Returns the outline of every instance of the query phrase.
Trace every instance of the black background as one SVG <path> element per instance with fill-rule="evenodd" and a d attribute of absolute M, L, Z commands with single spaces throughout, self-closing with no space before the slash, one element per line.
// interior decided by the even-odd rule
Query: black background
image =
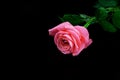
<path fill-rule="evenodd" d="M 21 13 L 21 17 L 25 19 L 23 21 L 25 24 L 25 30 L 27 29 L 28 33 L 29 31 L 30 33 L 26 35 L 32 40 L 37 42 L 31 43 L 33 46 L 35 43 L 35 51 L 32 52 L 37 55 L 29 54 L 29 55 L 34 57 L 30 58 L 29 58 L 31 62 L 33 60 L 38 61 L 34 63 L 33 64 L 40 67 L 43 66 L 40 62 L 47 64 L 45 67 L 44 72 L 45 76 L 49 78 L 50 79 L 56 79 L 60 78 L 65 79 L 83 79 L 81 80 L 94 79 L 96 80 L 101 79 L 106 79 L 119 80 L 120 75 L 119 71 L 120 57 L 120 50 L 119 52 L 120 46 L 119 48 L 120 42 L 120 30 L 114 33 L 104 32 L 100 25 L 96 24 L 91 25 L 87 28 L 90 34 L 90 38 L 92 38 L 93 42 L 88 48 L 82 51 L 80 55 L 74 57 L 70 55 L 65 55 L 60 52 L 55 46 L 53 37 L 49 36 L 48 31 L 48 29 L 52 28 L 57 25 L 61 23 L 61 22 L 58 17 L 58 16 L 62 16 L 66 13 L 70 13 L 77 14 L 81 13 L 86 14 L 94 17 L 94 13 L 95 9 L 93 7 L 94 3 L 95 5 L 96 0 L 68 0 L 60 1 L 62 0 L 50 1 L 44 0 L 44 3 L 43 1 L 39 2 L 33 1 L 24 1 L 22 6 Z M 41 60 L 41 55 L 45 55 L 44 59 Z M 46 61 L 47 59 L 47 62 L 43 62 Z"/>

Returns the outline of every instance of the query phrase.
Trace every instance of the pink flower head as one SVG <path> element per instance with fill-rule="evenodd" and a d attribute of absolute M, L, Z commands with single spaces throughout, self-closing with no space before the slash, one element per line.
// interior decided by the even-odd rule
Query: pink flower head
<path fill-rule="evenodd" d="M 54 41 L 58 49 L 64 54 L 72 54 L 74 56 L 78 56 L 76 55 L 80 54 L 81 51 L 89 46 L 92 42 L 91 38 L 90 40 L 89 38 L 89 34 L 87 29 L 81 26 L 74 26 L 68 22 L 64 22 L 51 29 L 49 29 L 49 35 L 54 36 Z"/>

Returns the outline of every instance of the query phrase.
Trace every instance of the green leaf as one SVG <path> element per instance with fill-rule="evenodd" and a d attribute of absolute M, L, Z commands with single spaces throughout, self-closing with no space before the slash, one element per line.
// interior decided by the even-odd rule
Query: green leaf
<path fill-rule="evenodd" d="M 76 25 L 81 23 L 85 21 L 78 15 L 72 14 L 66 14 L 61 18 L 60 18 L 62 22 L 69 21 L 71 24 Z"/>
<path fill-rule="evenodd" d="M 116 27 L 120 29 L 120 9 L 116 9 L 114 13 L 113 12 L 112 21 L 115 26 Z"/>
<path fill-rule="evenodd" d="M 117 6 L 117 0 L 98 0 L 99 4 L 104 7 L 113 7 Z"/>
<path fill-rule="evenodd" d="M 106 9 L 102 7 L 100 7 L 96 12 L 96 17 L 98 21 L 99 21 L 103 20 L 107 18 L 108 14 Z"/>
<path fill-rule="evenodd" d="M 88 19 L 86 18 L 90 17 L 84 14 L 80 14 L 79 16 L 84 19 Z"/>
<path fill-rule="evenodd" d="M 100 22 L 99 23 L 105 31 L 112 32 L 116 32 L 117 30 L 111 23 L 105 20 L 104 20 Z"/>

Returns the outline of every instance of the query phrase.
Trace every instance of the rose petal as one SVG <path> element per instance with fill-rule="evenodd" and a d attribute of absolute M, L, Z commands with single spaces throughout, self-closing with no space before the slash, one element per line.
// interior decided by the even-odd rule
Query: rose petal
<path fill-rule="evenodd" d="M 85 27 L 79 26 L 75 26 L 76 29 L 81 33 L 83 38 L 86 45 L 84 46 L 88 47 L 92 42 L 92 39 L 89 39 L 89 35 L 88 31 Z"/>
<path fill-rule="evenodd" d="M 93 42 L 92 39 L 89 39 L 89 42 L 87 43 L 85 48 L 86 48 Z"/>
<path fill-rule="evenodd" d="M 70 48 L 73 48 L 73 42 L 69 40 L 69 42 L 68 40 Z"/>
<path fill-rule="evenodd" d="M 56 45 L 57 43 L 58 38 L 63 38 L 63 35 L 68 35 L 68 32 L 62 31 L 58 31 L 60 32 L 56 33 L 55 37 L 54 35 L 54 41 Z"/>
<path fill-rule="evenodd" d="M 65 34 L 64 36 L 63 34 L 63 37 L 71 41 L 72 41 L 72 39 L 70 35 L 69 34 Z"/>
<path fill-rule="evenodd" d="M 70 51 L 69 48 L 70 50 L 70 45 L 65 45 L 61 43 L 63 41 L 59 40 L 59 44 L 58 42 L 57 47 L 62 53 L 67 54 L 71 53 L 70 52 Z"/>
<path fill-rule="evenodd" d="M 73 29 L 73 25 L 68 22 L 64 22 L 60 24 L 53 28 L 48 30 L 49 31 L 49 35 L 53 36 L 59 31 L 69 29 Z"/>
<path fill-rule="evenodd" d="M 74 43 L 77 48 L 80 47 L 78 46 L 81 41 L 80 40 L 80 35 L 79 35 L 75 32 L 71 30 L 68 30 L 71 35 L 71 39 L 72 38 Z"/>
<path fill-rule="evenodd" d="M 85 44 L 81 44 L 81 45 L 78 50 L 72 53 L 73 56 L 75 56 L 79 55 L 81 51 L 85 48 Z"/>
<path fill-rule="evenodd" d="M 85 42 L 88 42 L 89 38 L 89 34 L 87 29 L 85 27 L 79 26 L 75 26 L 75 27 L 80 33 L 80 35 L 81 33 L 83 38 L 84 36 Z"/>

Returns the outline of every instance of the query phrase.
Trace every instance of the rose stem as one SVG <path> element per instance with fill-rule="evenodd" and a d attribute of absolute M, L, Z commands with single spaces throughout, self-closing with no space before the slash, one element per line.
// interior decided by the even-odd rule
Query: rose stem
<path fill-rule="evenodd" d="M 96 19 L 96 17 L 92 17 L 84 26 L 86 28 L 88 28 L 89 25 L 93 23 L 94 23 L 94 22 Z"/>

